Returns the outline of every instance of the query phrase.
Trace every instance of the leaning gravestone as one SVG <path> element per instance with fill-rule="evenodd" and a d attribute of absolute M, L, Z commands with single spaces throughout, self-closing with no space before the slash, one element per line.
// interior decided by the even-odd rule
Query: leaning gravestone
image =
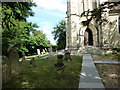
<path fill-rule="evenodd" d="M 43 54 L 45 54 L 45 50 L 43 48 Z"/>
<path fill-rule="evenodd" d="M 45 52 L 47 52 L 47 49 L 45 47 Z"/>
<path fill-rule="evenodd" d="M 10 60 L 11 64 L 11 73 L 13 77 L 19 74 L 20 72 L 21 74 L 21 71 L 19 65 L 19 55 L 15 47 L 14 48 L 10 48 L 8 51 L 8 59 Z"/>
<path fill-rule="evenodd" d="M 2 82 L 3 84 L 6 83 L 11 80 L 11 63 L 9 59 L 5 56 L 2 56 Z"/>

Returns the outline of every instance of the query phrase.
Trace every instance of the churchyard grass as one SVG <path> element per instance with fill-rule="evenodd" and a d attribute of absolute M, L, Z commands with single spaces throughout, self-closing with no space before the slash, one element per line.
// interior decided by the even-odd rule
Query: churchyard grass
<path fill-rule="evenodd" d="M 36 60 L 37 66 L 35 67 L 31 67 L 30 69 L 29 65 L 29 61 L 25 61 L 27 62 L 24 64 L 20 63 L 22 71 L 22 73 L 9 82 L 4 85 L 3 84 L 3 88 L 76 88 L 77 90 L 79 82 L 79 77 L 81 69 L 82 63 L 82 56 L 71 56 L 72 60 L 73 61 L 68 62 L 68 61 L 63 60 L 64 66 L 65 64 L 64 72 L 61 72 L 57 71 L 56 67 L 53 65 L 56 63 L 57 59 L 57 57 L 55 56 L 51 57 L 50 59 L 46 59 Z"/>
<path fill-rule="evenodd" d="M 92 55 L 94 60 L 98 60 L 99 59 L 100 60 L 115 60 L 116 62 L 116 60 L 120 61 L 120 55 L 119 57 L 120 53 L 117 54 L 98 54 Z M 96 58 L 95 59 L 95 57 L 96 57 Z M 98 59 L 97 59 L 97 58 L 98 58 Z"/>

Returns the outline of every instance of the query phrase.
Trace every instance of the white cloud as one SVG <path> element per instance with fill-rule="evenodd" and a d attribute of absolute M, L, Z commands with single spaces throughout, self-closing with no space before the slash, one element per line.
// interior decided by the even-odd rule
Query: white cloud
<path fill-rule="evenodd" d="M 64 12 L 67 10 L 67 5 L 66 0 L 33 0 L 34 3 L 35 1 L 37 5 L 44 8 L 45 9 L 54 10 L 58 10 Z"/>
<path fill-rule="evenodd" d="M 48 14 L 59 17 L 65 17 L 67 15 L 62 13 L 56 12 L 48 12 Z"/>
<path fill-rule="evenodd" d="M 50 22 L 45 21 L 41 23 L 40 22 L 40 26 L 42 26 L 42 28 L 37 30 L 42 30 L 44 34 L 46 34 L 47 39 L 50 40 L 53 45 L 56 45 L 55 40 L 52 38 L 54 38 L 52 34 L 53 26 Z"/>

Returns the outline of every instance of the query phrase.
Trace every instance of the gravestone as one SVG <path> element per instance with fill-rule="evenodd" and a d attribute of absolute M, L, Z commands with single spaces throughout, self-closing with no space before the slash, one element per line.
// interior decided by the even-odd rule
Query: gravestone
<path fill-rule="evenodd" d="M 40 49 L 37 49 L 37 54 L 40 55 Z"/>
<path fill-rule="evenodd" d="M 43 55 L 43 52 L 40 53 Z"/>
<path fill-rule="evenodd" d="M 45 52 L 47 52 L 47 49 L 45 47 Z"/>
<path fill-rule="evenodd" d="M 43 48 L 43 54 L 45 54 L 45 50 Z"/>
<path fill-rule="evenodd" d="M 6 83 L 11 80 L 12 76 L 11 78 L 11 62 L 6 56 L 2 56 L 2 82 L 3 84 Z"/>
<path fill-rule="evenodd" d="M 35 58 L 33 56 L 30 61 L 30 67 L 35 67 L 36 65 Z"/>
<path fill-rule="evenodd" d="M 55 67 L 57 67 L 57 71 L 63 72 L 64 70 L 63 57 L 63 55 L 62 54 L 58 54 L 57 57 L 57 64 L 56 62 Z"/>
<path fill-rule="evenodd" d="M 23 57 L 22 58 L 22 63 L 25 63 L 26 61 L 25 57 L 25 53 L 23 51 L 22 53 Z"/>
<path fill-rule="evenodd" d="M 49 59 L 52 55 L 52 46 L 50 46 L 49 51 Z"/>
<path fill-rule="evenodd" d="M 8 51 L 8 59 L 10 60 L 11 64 L 11 73 L 13 77 L 19 74 L 20 72 L 21 74 L 21 72 L 19 64 L 19 55 L 15 47 L 14 48 L 10 48 Z"/>
<path fill-rule="evenodd" d="M 70 56 L 70 51 L 69 53 L 66 49 L 65 53 L 64 58 L 66 61 L 71 61 L 72 60 Z"/>

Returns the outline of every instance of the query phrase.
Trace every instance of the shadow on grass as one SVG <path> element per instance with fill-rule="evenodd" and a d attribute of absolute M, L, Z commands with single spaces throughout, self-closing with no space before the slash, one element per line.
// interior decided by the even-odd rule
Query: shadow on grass
<path fill-rule="evenodd" d="M 29 66 L 29 62 L 28 60 L 25 64 L 21 63 L 20 64 L 22 71 L 22 73 L 16 77 L 15 77 L 9 82 L 3 85 L 3 88 L 78 88 L 79 80 L 79 76 L 81 69 L 82 61 L 82 57 L 80 56 L 71 56 L 72 60 L 71 62 L 66 62 L 68 61 L 63 60 L 64 66 L 65 64 L 65 69 L 63 73 L 58 72 L 54 65 L 56 62 L 57 57 L 56 59 L 56 57 L 52 57 L 51 59 L 40 60 L 36 60 L 37 66 L 35 67 L 30 68 Z"/>

